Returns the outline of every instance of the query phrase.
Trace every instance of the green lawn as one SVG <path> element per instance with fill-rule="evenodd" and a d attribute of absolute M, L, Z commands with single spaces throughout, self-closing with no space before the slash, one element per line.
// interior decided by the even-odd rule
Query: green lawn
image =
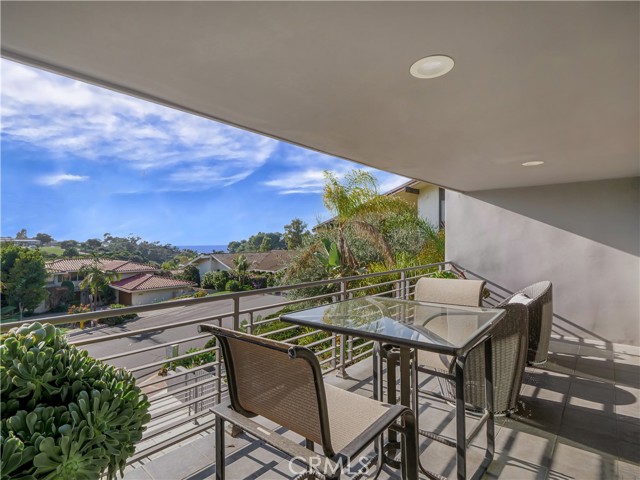
<path fill-rule="evenodd" d="M 63 249 L 57 246 L 48 246 L 46 247 L 40 247 L 40 250 L 44 253 L 52 254 L 58 256 L 62 256 L 62 255 L 64 251 Z"/>

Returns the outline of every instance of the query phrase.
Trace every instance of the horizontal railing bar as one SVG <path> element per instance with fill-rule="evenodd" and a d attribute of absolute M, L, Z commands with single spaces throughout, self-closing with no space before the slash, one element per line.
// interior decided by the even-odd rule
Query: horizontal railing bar
<path fill-rule="evenodd" d="M 265 306 L 251 308 L 251 309 L 240 310 L 239 313 L 242 314 L 254 313 L 276 307 L 280 307 L 292 305 L 299 303 L 303 303 L 333 297 L 340 293 L 336 292 L 334 293 L 329 293 L 315 296 L 311 297 L 306 297 L 302 298 Z"/>
<path fill-rule="evenodd" d="M 322 333 L 327 333 L 322 330 L 317 330 L 310 332 L 309 332 L 296 336 L 287 339 L 287 342 L 294 342 L 303 338 L 317 334 Z M 304 345 L 307 347 L 310 345 Z M 325 340 L 326 342 L 326 339 L 322 339 Z"/>
<path fill-rule="evenodd" d="M 220 316 L 214 316 L 210 317 L 204 317 L 180 322 L 172 324 L 155 326 L 142 329 L 133 330 L 121 333 L 106 335 L 94 338 L 68 342 L 72 345 L 77 346 L 81 346 L 119 339 L 123 338 L 127 338 L 147 333 L 169 330 L 203 322 L 219 320 Z"/>
<path fill-rule="evenodd" d="M 191 400 L 186 402 L 180 402 L 183 404 L 178 407 L 175 407 L 164 410 L 156 414 L 151 416 L 151 422 L 156 422 L 154 421 L 158 419 L 175 412 L 183 409 L 200 401 L 206 400 L 214 398 L 217 394 L 217 392 L 212 392 L 212 393 L 202 396 L 196 399 Z"/>
<path fill-rule="evenodd" d="M 210 338 L 210 335 L 200 335 L 198 336 L 190 337 L 188 338 L 165 343 L 160 344 L 135 350 L 125 352 L 104 357 L 97 358 L 98 360 L 105 361 L 111 360 L 125 356 L 130 356 L 145 352 L 163 348 L 170 346 L 181 344 L 200 339 Z"/>
<path fill-rule="evenodd" d="M 190 306 L 222 301 L 258 295 L 264 295 L 319 286 L 349 282 L 382 275 L 379 271 L 372 273 L 345 277 L 338 280 L 334 279 L 319 280 L 299 284 L 265 288 L 257 291 L 253 290 L 238 292 L 207 297 L 193 298 L 178 300 L 174 300 L 139 306 L 125 307 L 115 310 L 107 310 L 52 317 L 46 317 L 38 320 L 43 323 L 50 323 L 56 325 L 74 323 L 135 313 L 139 313 L 177 307 Z M 387 275 L 452 264 L 452 262 L 440 262 L 428 265 L 391 270 L 383 273 Z M 0 324 L 0 331 L 4 332 L 28 322 L 20 321 Z"/>
<path fill-rule="evenodd" d="M 214 375 L 210 377 L 205 378 L 205 380 L 190 384 L 179 387 L 176 390 L 169 391 L 167 387 L 167 391 L 158 396 L 153 397 L 153 403 L 169 397 L 189 390 L 200 386 L 210 384 L 219 378 Z M 215 392 L 215 386 L 213 385 L 211 386 L 214 387 Z M 190 380 L 184 380 L 188 382 Z"/>
<path fill-rule="evenodd" d="M 186 374 L 202 370 L 208 367 L 217 365 L 217 361 L 212 362 L 188 369 L 184 372 L 179 372 L 175 371 L 175 373 L 169 376 L 169 375 L 161 377 L 157 380 L 152 382 L 146 383 L 142 386 L 138 385 L 140 388 L 144 388 L 156 385 L 160 383 L 165 382 L 169 378 L 174 378 L 186 375 Z"/>
<path fill-rule="evenodd" d="M 147 457 L 159 451 L 163 450 L 192 436 L 214 427 L 215 422 L 212 419 L 211 421 L 199 426 L 193 428 L 186 432 L 176 435 L 176 436 L 152 446 L 138 453 L 137 452 L 127 460 L 127 464 L 131 464 L 139 460 Z"/>
<path fill-rule="evenodd" d="M 208 408 L 194 415 L 190 415 L 185 419 L 180 419 L 176 421 L 172 422 L 163 423 L 158 425 L 159 428 L 150 428 L 143 433 L 145 434 L 140 443 L 150 440 L 171 430 L 174 428 L 182 426 L 192 422 L 199 418 L 209 415 L 213 415 L 211 411 Z"/>
<path fill-rule="evenodd" d="M 284 327 L 280 329 L 275 330 L 259 334 L 256 336 L 263 337 L 267 337 L 265 336 L 273 335 L 278 333 L 282 333 L 288 331 L 293 330 L 300 327 L 299 325 L 289 325 L 291 326 Z M 288 338 L 285 342 L 286 343 L 290 342 Z"/>
<path fill-rule="evenodd" d="M 219 348 L 217 345 L 216 347 L 212 347 L 198 351 L 169 358 L 139 366 L 127 369 L 132 373 L 163 365 L 167 363 L 171 363 L 176 361 L 194 357 L 198 355 L 218 350 Z"/>
<path fill-rule="evenodd" d="M 305 347 L 309 348 L 322 344 L 322 343 L 331 342 L 334 337 L 335 336 L 331 335 L 313 342 L 308 344 L 304 345 Z M 321 332 L 325 331 L 319 330 L 317 331 Z"/>
<path fill-rule="evenodd" d="M 503 291 L 508 293 L 510 295 L 514 293 L 514 292 L 507 289 L 498 284 L 497 284 L 478 274 L 474 272 L 462 267 L 454 262 L 448 262 L 455 268 L 466 274 L 470 274 L 474 276 L 479 279 L 484 280 L 488 284 L 493 286 Z"/>

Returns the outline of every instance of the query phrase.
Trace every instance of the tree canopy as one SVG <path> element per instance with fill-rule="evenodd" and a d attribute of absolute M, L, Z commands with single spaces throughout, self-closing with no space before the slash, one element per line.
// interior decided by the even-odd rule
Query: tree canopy
<path fill-rule="evenodd" d="M 284 239 L 287 245 L 287 249 L 294 250 L 301 248 L 305 239 L 309 237 L 310 233 L 307 228 L 307 224 L 298 218 L 294 218 L 290 223 L 284 226 L 285 231 L 284 235 Z"/>
<path fill-rule="evenodd" d="M 41 302 L 47 298 L 48 292 L 44 289 L 47 279 L 47 274 L 43 258 L 39 250 L 9 244 L 2 246 L 0 280 L 2 284 L 2 302 L 18 309 L 21 319 L 24 311 L 33 311 Z"/>

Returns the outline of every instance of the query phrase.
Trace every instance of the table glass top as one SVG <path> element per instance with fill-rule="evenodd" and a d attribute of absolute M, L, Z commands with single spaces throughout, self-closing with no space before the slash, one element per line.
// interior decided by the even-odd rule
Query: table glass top
<path fill-rule="evenodd" d="M 363 297 L 282 315 L 282 320 L 293 323 L 307 325 L 324 330 L 387 341 L 401 346 L 405 345 L 436 350 L 459 350 L 473 342 L 491 327 L 493 323 L 504 315 L 504 310 L 476 307 L 468 307 L 419 302 L 379 297 Z"/>

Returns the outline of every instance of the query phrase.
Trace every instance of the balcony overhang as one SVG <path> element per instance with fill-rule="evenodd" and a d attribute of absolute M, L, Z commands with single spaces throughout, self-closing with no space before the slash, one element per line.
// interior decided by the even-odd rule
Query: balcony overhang
<path fill-rule="evenodd" d="M 583 181 L 639 175 L 639 3 L 633 2 L 60 2 L 2 2 L 2 56 L 26 63 L 367 165 L 463 191 Z M 443 77 L 422 81 L 408 74 L 413 61 L 431 54 L 447 54 L 455 59 L 455 68 Z M 543 167 L 523 168 L 522 162 L 545 161 Z"/>

